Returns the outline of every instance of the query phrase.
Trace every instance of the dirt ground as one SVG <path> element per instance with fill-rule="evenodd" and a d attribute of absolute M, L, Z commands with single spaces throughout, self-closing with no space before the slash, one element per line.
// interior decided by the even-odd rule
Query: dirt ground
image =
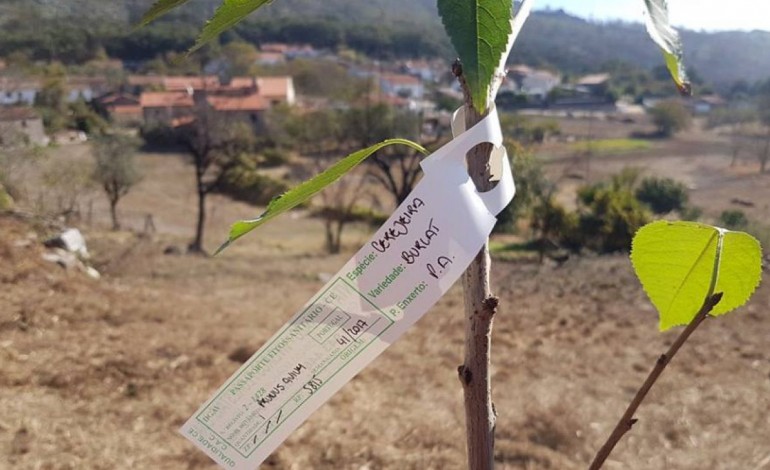
<path fill-rule="evenodd" d="M 91 224 L 81 223 L 102 279 L 97 281 L 40 260 L 41 246 L 30 241 L 34 226 L 12 217 L 0 217 L 0 469 L 216 469 L 212 462 L 175 431 L 240 364 L 228 358 L 239 349 L 254 351 L 336 272 L 368 235 L 364 228 L 346 232 L 345 252 L 335 256 L 322 255 L 322 224 L 300 212 L 275 220 L 216 258 L 162 254 L 168 246 L 185 246 L 193 229 L 192 171 L 179 156 L 152 154 L 140 157 L 146 180 L 122 203 L 128 227 L 140 230 L 145 214 L 151 213 L 159 232 L 147 238 L 128 231 L 109 233 L 103 205 L 95 195 Z M 656 313 L 645 297 L 625 256 L 572 258 L 561 266 L 497 260 L 493 269 L 494 289 L 502 301 L 495 324 L 493 363 L 494 398 L 498 416 L 496 457 L 499 469 L 584 469 L 654 362 L 679 332 L 658 333 Z M 280 469 L 444 469 L 465 467 L 462 396 L 455 370 L 462 360 L 462 293 L 456 285 L 419 323 L 309 419 L 263 466 Z M 749 304 L 731 315 L 706 322 L 669 367 L 637 415 L 640 421 L 619 445 L 605 469 L 770 469 L 770 320 L 770 288 L 764 283 Z M 614 172 L 628 162 L 654 173 L 683 176 L 693 188 L 692 198 L 710 217 L 739 197 L 756 203 L 745 211 L 758 220 L 768 220 L 770 175 L 758 176 L 750 160 L 732 169 L 721 142 L 691 133 L 650 154 L 601 158 L 589 179 Z M 213 196 L 207 246 L 214 249 L 233 220 L 258 214 L 256 209 Z"/>

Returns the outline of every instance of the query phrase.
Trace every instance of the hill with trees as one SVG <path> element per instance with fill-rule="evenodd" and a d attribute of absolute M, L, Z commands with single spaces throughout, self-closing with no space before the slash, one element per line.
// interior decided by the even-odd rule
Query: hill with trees
<path fill-rule="evenodd" d="M 195 0 L 148 27 L 132 29 L 154 0 L 119 0 L 108 2 L 97 0 L 5 0 L 0 7 L 0 56 L 21 52 L 33 59 L 56 59 L 68 63 L 78 63 L 92 58 L 97 50 L 106 50 L 109 55 L 130 61 L 148 60 L 168 51 L 184 51 L 192 44 L 205 19 L 210 16 L 222 0 Z M 363 3 L 346 0 L 278 0 L 222 37 L 222 42 L 243 39 L 257 44 L 268 41 L 312 44 L 319 47 L 345 46 L 377 58 L 427 56 L 452 57 L 453 53 L 436 12 L 435 0 L 371 0 Z M 518 63 L 551 67 L 568 74 L 579 74 L 604 70 L 607 63 L 631 63 L 647 69 L 662 65 L 656 46 L 648 39 L 641 23 L 587 21 L 557 10 L 534 12 L 520 37 L 511 60 Z M 770 49 L 770 31 L 741 32 L 737 31 L 711 33 L 682 30 L 687 64 L 707 83 L 724 86 L 740 80 L 751 83 L 770 77 L 770 55 L 759 53 Z"/>

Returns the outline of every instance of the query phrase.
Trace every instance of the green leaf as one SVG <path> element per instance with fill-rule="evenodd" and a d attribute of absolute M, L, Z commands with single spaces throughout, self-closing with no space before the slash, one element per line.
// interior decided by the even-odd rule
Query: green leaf
<path fill-rule="evenodd" d="M 193 52 L 215 38 L 220 34 L 230 28 L 261 7 L 271 2 L 273 0 L 223 0 L 222 4 L 216 11 L 213 17 L 205 25 L 201 34 L 194 45 L 189 52 Z"/>
<path fill-rule="evenodd" d="M 490 89 L 495 75 L 503 71 L 498 69 L 502 59 L 508 52 L 509 39 L 512 35 L 513 0 L 438 0 L 438 8 L 443 24 L 462 63 L 463 73 L 469 88 L 473 105 L 480 113 L 484 113 L 489 105 Z"/>
<path fill-rule="evenodd" d="M 175 8 L 189 1 L 190 0 L 158 0 L 143 16 L 140 25 L 144 26 L 164 15 Z"/>
<path fill-rule="evenodd" d="M 658 221 L 642 227 L 635 235 L 632 246 L 631 261 L 645 291 L 660 314 L 660 331 L 691 322 L 706 298 L 717 292 L 723 293 L 722 299 L 709 314 L 713 316 L 724 314 L 742 305 L 750 298 L 761 280 L 761 247 L 756 239 L 744 232 L 734 232 L 694 222 L 680 222 Z"/>
<path fill-rule="evenodd" d="M 237 239 L 270 220 L 303 203 L 347 173 L 372 154 L 385 147 L 397 144 L 408 146 L 424 154 L 428 152 L 420 145 L 411 141 L 403 139 L 390 139 L 362 150 L 352 153 L 319 174 L 295 187 L 270 202 L 264 213 L 255 219 L 239 221 L 232 225 L 228 240 L 217 250 L 217 254 L 226 248 Z"/>
<path fill-rule="evenodd" d="M 644 0 L 646 10 L 645 21 L 647 30 L 651 38 L 662 50 L 668 70 L 681 94 L 689 96 L 691 92 L 691 85 L 687 78 L 683 61 L 683 49 L 681 40 L 677 31 L 670 25 L 667 0 Z"/>

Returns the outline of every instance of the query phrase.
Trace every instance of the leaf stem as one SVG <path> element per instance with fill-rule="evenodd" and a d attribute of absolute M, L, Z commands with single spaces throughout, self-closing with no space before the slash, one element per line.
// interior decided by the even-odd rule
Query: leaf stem
<path fill-rule="evenodd" d="M 596 470 L 600 469 L 613 450 L 616 445 L 638 420 L 634 416 L 637 410 L 649 392 L 668 364 L 695 330 L 707 317 L 712 310 L 722 299 L 722 292 L 707 296 L 701 308 L 694 318 L 664 354 L 658 358 L 653 368 L 618 422 L 610 435 L 598 452 L 588 470 Z"/>

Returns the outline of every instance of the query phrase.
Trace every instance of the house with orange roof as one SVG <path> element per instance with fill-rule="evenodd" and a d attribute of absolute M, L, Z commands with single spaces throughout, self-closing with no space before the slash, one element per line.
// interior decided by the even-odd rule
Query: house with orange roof
<path fill-rule="evenodd" d="M 220 84 L 218 80 L 215 87 L 212 82 L 203 81 L 174 83 L 172 87 L 187 85 L 183 90 L 154 91 L 142 93 L 139 102 L 145 124 L 151 126 L 159 124 L 174 125 L 189 124 L 189 118 L 194 117 L 198 109 L 204 107 L 211 110 L 223 118 L 247 122 L 257 129 L 261 127 L 263 113 L 275 105 L 285 103 L 290 105 L 294 104 L 296 99 L 292 77 L 235 77 L 227 84 Z"/>
<path fill-rule="evenodd" d="M 142 122 L 143 114 L 139 98 L 125 93 L 110 93 L 100 97 L 97 101 L 98 105 L 100 106 L 113 122 L 124 125 L 137 125 Z"/>
<path fill-rule="evenodd" d="M 213 89 L 220 87 L 220 81 L 218 77 L 214 75 L 200 76 L 175 76 L 153 75 L 130 75 L 127 80 L 128 88 L 135 93 L 141 93 L 145 91 L 186 91 L 190 89 L 194 90 Z"/>
<path fill-rule="evenodd" d="M 140 95 L 140 105 L 145 125 L 152 126 L 160 124 L 170 124 L 172 120 L 193 114 L 195 102 L 193 97 L 193 93 L 186 91 L 161 91 L 157 92 L 145 92 Z"/>

